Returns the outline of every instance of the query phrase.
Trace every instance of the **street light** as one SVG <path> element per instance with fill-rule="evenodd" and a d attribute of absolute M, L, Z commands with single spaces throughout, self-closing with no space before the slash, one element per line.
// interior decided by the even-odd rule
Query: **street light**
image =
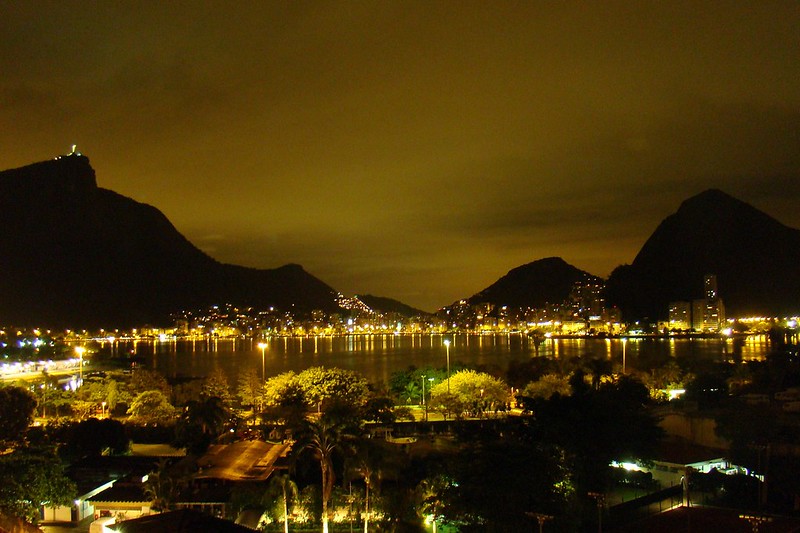
<path fill-rule="evenodd" d="M 450 392 L 450 362 L 449 349 L 451 342 L 449 339 L 444 339 L 444 343 L 446 347 L 447 367 L 447 389 L 448 395 Z"/>
<path fill-rule="evenodd" d="M 429 391 L 432 391 L 432 385 L 435 380 L 434 376 L 427 379 L 430 382 Z M 426 422 L 428 418 L 428 404 L 426 401 Z"/>
<path fill-rule="evenodd" d="M 263 342 L 259 342 L 257 346 L 261 350 L 262 360 L 262 381 L 265 381 L 265 350 L 267 346 L 267 344 Z"/>
<path fill-rule="evenodd" d="M 597 507 L 598 511 L 598 533 L 602 533 L 602 514 L 603 508 L 605 504 L 605 496 L 603 493 L 595 492 L 589 492 L 588 496 L 596 500 Z"/>
<path fill-rule="evenodd" d="M 425 384 L 426 376 L 422 374 L 422 403 L 424 410 L 424 421 L 428 422 L 427 421 L 427 404 L 425 398 Z"/>
<path fill-rule="evenodd" d="M 540 513 L 526 512 L 525 514 L 530 517 L 538 521 L 538 529 L 539 533 L 543 533 L 543 526 L 545 522 L 554 518 L 554 516 Z"/>
<path fill-rule="evenodd" d="M 424 421 L 428 422 L 428 404 L 425 397 L 425 385 L 426 377 L 424 374 L 422 377 L 422 400 L 424 408 Z M 434 376 L 426 379 L 432 383 L 435 379 Z"/>
<path fill-rule="evenodd" d="M 82 379 L 83 359 L 83 355 L 86 351 L 85 347 L 81 346 L 77 346 L 74 351 L 78 354 L 80 366 L 79 367 L 79 386 L 82 385 Z"/>

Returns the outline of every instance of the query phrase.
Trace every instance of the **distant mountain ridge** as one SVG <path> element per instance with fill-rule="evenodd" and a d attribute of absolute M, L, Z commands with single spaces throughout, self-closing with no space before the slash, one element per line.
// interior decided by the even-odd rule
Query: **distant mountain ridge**
<path fill-rule="evenodd" d="M 560 257 L 549 257 L 526 264 L 513 269 L 490 286 L 467 299 L 469 304 L 492 303 L 498 306 L 506 305 L 512 308 L 542 308 L 549 304 L 557 304 L 563 302 L 568 296 L 576 281 L 598 281 L 602 279 L 569 264 Z"/>
<path fill-rule="evenodd" d="M 648 319 L 652 321 L 667 319 L 669 302 L 702 299 L 704 276 L 716 274 L 719 293 L 730 316 L 790 314 L 800 312 L 800 231 L 786 226 L 758 209 L 717 189 L 710 189 L 685 200 L 676 212 L 663 220 L 642 247 L 632 264 L 617 267 L 606 282 L 605 298 L 607 307 L 619 307 L 626 321 Z M 549 257 L 515 268 L 489 287 L 466 299 L 469 304 L 488 303 L 511 308 L 542 307 L 566 300 L 574 283 L 579 280 L 593 282 L 601 279 L 577 268 L 556 257 Z"/>
<path fill-rule="evenodd" d="M 668 305 L 670 301 L 700 299 L 703 294 L 703 279 L 706 274 L 716 274 L 719 294 L 731 316 L 784 314 L 800 310 L 800 230 L 788 227 L 754 207 L 719 190 L 711 189 L 685 200 L 676 212 L 664 219 L 643 246 L 631 265 L 621 265 L 613 271 L 607 283 L 607 302 L 621 307 L 625 320 L 666 318 Z"/>
<path fill-rule="evenodd" d="M 123 327 L 162 322 L 172 312 L 223 303 L 260 308 L 274 307 L 302 312 L 318 309 L 339 312 L 334 289 L 292 263 L 269 271 L 219 263 L 194 246 L 155 208 L 98 187 L 94 171 L 85 156 L 75 153 L 56 159 L 0 172 L 0 324 L 55 327 Z M 618 266 L 607 281 L 606 303 L 621 308 L 625 320 L 666 318 L 669 301 L 690 300 L 703 297 L 703 276 L 714 273 L 729 315 L 770 315 L 800 311 L 800 230 L 789 228 L 756 208 L 713 188 L 684 201 L 676 212 L 662 221 L 630 265 Z M 601 279 L 552 256 L 514 268 L 492 285 L 466 299 L 471 304 L 492 303 L 498 306 L 539 308 L 564 301 L 577 280 L 593 282 Z M 374 310 L 412 316 L 425 313 L 395 300 L 366 295 L 360 299 Z"/>
<path fill-rule="evenodd" d="M 335 290 L 294 264 L 271 270 L 261 270 L 219 263 L 195 247 L 156 209 L 97 186 L 95 173 L 85 156 L 75 153 L 52 160 L 0 172 L 0 323 L 22 325 L 75 326 L 133 326 L 163 320 L 170 312 L 217 303 L 229 302 L 241 306 L 271 306 L 302 311 L 318 308 L 328 311 L 336 310 Z"/>

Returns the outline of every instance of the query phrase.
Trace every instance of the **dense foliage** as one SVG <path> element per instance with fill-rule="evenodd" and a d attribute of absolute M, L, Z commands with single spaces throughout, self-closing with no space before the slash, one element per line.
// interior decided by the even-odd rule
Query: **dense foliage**
<path fill-rule="evenodd" d="M 22 518 L 30 522 L 38 521 L 41 505 L 70 505 L 76 494 L 76 487 L 64 474 L 62 465 L 56 456 L 46 450 L 19 449 L 12 453 L 0 456 L 0 511 L 5 514 Z"/>
<path fill-rule="evenodd" d="M 36 398 L 29 392 L 21 387 L 11 386 L 6 387 L 0 387 L 0 445 L 12 443 L 18 441 L 30 424 L 36 407 Z"/>

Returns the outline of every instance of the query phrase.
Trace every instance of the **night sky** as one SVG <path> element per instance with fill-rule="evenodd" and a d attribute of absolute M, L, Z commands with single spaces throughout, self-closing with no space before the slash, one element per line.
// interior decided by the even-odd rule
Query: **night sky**
<path fill-rule="evenodd" d="M 0 169 L 13 168 L 68 152 L 72 143 L 92 161 L 100 186 L 158 207 L 189 240 L 220 261 L 268 269 L 295 262 L 345 294 L 366 293 L 392 297 L 429 311 L 479 291 L 516 266 L 554 255 L 596 275 L 607 276 L 616 265 L 630 262 L 657 224 L 686 198 L 714 186 L 760 208 L 789 226 L 800 227 L 800 2 L 498 2 L 44 2 L 5 0 L 0 2 Z"/>

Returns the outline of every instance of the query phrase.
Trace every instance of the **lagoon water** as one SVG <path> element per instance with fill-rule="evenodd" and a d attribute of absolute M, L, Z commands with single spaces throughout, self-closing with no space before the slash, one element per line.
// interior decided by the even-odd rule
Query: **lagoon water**
<path fill-rule="evenodd" d="M 313 366 L 339 367 L 359 372 L 372 383 L 386 383 L 393 372 L 406 369 L 410 366 L 444 368 L 446 364 L 445 339 L 451 339 L 450 354 L 451 366 L 459 365 L 494 367 L 504 372 L 510 361 L 520 361 L 535 357 L 550 357 L 558 360 L 587 355 L 609 358 L 615 368 L 621 367 L 624 350 L 627 369 L 648 369 L 659 366 L 671 358 L 692 358 L 710 361 L 761 360 L 769 351 L 771 346 L 765 336 L 726 339 L 712 338 L 673 339 L 655 338 L 606 339 L 590 338 L 570 338 L 534 340 L 522 334 L 391 335 L 360 335 L 329 337 L 285 337 L 269 339 L 263 355 L 264 374 L 268 377 L 290 370 L 297 372 Z M 254 339 L 200 339 L 196 340 L 157 340 L 117 341 L 102 348 L 116 354 L 135 354 L 140 363 L 169 377 L 207 375 L 216 367 L 223 369 L 233 383 L 240 372 L 250 368 L 262 371 L 262 353 Z"/>

